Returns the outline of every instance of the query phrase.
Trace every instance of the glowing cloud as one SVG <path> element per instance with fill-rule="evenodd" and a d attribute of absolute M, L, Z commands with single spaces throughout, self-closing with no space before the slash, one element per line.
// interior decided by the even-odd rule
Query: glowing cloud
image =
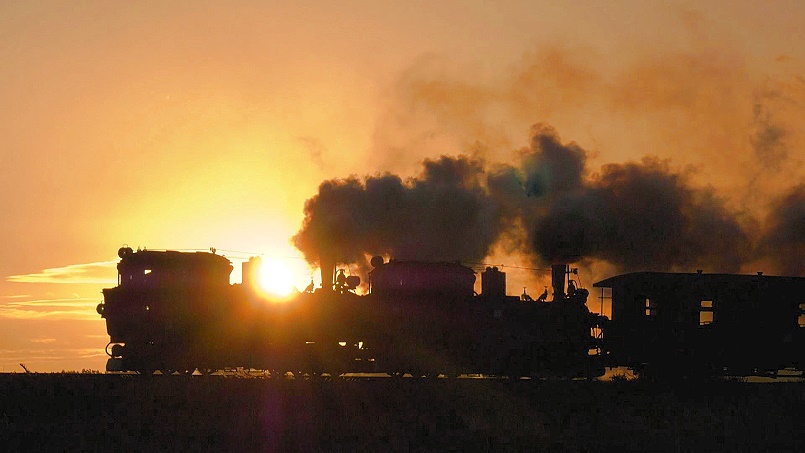
<path fill-rule="evenodd" d="M 8 303 L 7 306 L 22 306 L 42 308 L 51 307 L 83 308 L 94 307 L 98 302 L 99 298 L 63 298 L 61 299 L 41 299 L 22 301 L 17 301 Z"/>
<path fill-rule="evenodd" d="M 85 320 L 94 320 L 99 318 L 94 309 L 95 305 L 99 302 L 99 298 L 89 298 L 76 297 L 72 298 L 35 299 L 31 300 L 14 300 L 3 305 L 0 305 L 0 318 L 21 320 L 28 319 L 56 319 Z"/>
<path fill-rule="evenodd" d="M 115 277 L 117 260 L 111 260 L 89 263 L 77 264 L 54 268 L 48 268 L 38 273 L 34 273 L 8 276 L 6 280 L 11 282 L 32 283 L 88 284 L 116 285 L 116 281 Z"/>
<path fill-rule="evenodd" d="M 93 311 L 88 310 L 76 311 L 65 310 L 51 311 L 43 311 L 29 310 L 12 307 L 4 307 L 0 306 L 0 318 L 21 320 L 32 319 L 52 319 L 63 320 L 67 319 L 74 320 L 96 320 L 101 318 Z"/>

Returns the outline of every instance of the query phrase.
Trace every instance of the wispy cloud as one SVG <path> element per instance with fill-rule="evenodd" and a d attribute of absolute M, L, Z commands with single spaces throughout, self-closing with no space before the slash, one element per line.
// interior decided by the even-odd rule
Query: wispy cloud
<path fill-rule="evenodd" d="M 101 339 L 108 340 L 109 338 L 109 336 L 105 334 L 88 334 L 90 335 L 85 335 L 86 338 L 93 339 Z"/>
<path fill-rule="evenodd" d="M 44 299 L 31 300 L 7 303 L 6 306 L 11 307 L 32 307 L 39 308 L 56 307 L 83 308 L 94 308 L 96 304 L 100 301 L 100 297 L 92 298 L 82 298 Z"/>
<path fill-rule="evenodd" d="M 5 279 L 10 282 L 35 283 L 83 284 L 97 284 L 112 285 L 116 284 L 116 260 L 111 260 L 89 263 L 77 264 L 54 268 L 44 269 L 42 272 L 9 276 Z"/>
<path fill-rule="evenodd" d="M 0 319 L 69 319 L 76 320 L 99 319 L 94 307 L 100 302 L 100 297 L 87 298 L 76 295 L 70 298 L 45 298 L 25 300 L 18 300 L 14 298 L 7 302 L 0 303 Z"/>
<path fill-rule="evenodd" d="M 47 319 L 62 320 L 66 319 L 75 320 L 98 320 L 100 318 L 94 310 L 87 309 L 75 310 L 57 310 L 39 311 L 32 309 L 18 308 L 14 306 L 0 306 L 0 318 L 22 320 L 37 319 L 35 320 Z"/>
<path fill-rule="evenodd" d="M 27 361 L 45 361 L 60 360 L 73 357 L 82 358 L 89 358 L 107 356 L 102 348 L 53 348 L 51 349 L 0 349 L 0 361 L 8 361 L 12 362 Z"/>

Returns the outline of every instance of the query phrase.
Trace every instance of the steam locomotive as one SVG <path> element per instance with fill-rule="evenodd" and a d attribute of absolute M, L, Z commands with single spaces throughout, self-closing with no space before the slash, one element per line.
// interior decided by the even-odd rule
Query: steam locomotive
<path fill-rule="evenodd" d="M 553 300 L 547 301 L 547 291 L 538 299 L 506 295 L 506 274 L 495 267 L 486 268 L 481 274 L 481 294 L 475 293 L 476 272 L 458 263 L 385 260 L 381 257 L 373 257 L 367 294 L 355 294 L 361 280 L 356 276 L 333 278 L 332 266 L 322 264 L 322 288 L 301 293 L 282 303 L 272 302 L 256 288 L 255 275 L 259 257 L 243 263 L 243 284 L 228 283 L 233 266 L 227 258 L 216 253 L 139 250 L 124 247 L 119 250 L 118 286 L 103 290 L 104 300 L 96 309 L 105 320 L 110 341 L 107 347 L 107 371 L 167 372 L 241 367 L 284 372 L 337 375 L 348 372 L 384 372 L 396 376 L 455 376 L 466 373 L 512 376 L 598 376 L 603 374 L 602 331 L 607 318 L 591 313 L 586 306 L 588 290 L 574 288 L 567 264 L 552 266 Z"/>

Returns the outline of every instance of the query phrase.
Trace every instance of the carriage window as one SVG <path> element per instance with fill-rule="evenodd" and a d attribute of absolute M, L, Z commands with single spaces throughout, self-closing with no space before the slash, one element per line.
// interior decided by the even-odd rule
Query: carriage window
<path fill-rule="evenodd" d="M 799 307 L 798 326 L 801 328 L 805 328 L 805 303 L 803 303 L 799 305 Z"/>
<path fill-rule="evenodd" d="M 656 317 L 658 312 L 658 308 L 656 302 L 651 300 L 650 298 L 645 298 L 645 315 L 649 317 Z"/>
<path fill-rule="evenodd" d="M 712 300 L 703 300 L 700 302 L 699 317 L 699 326 L 707 325 L 713 323 L 714 319 L 714 306 Z"/>

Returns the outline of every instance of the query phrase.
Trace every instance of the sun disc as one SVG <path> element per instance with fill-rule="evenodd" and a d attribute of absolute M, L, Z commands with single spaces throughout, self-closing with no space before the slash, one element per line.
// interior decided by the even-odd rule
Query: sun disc
<path fill-rule="evenodd" d="M 258 283 L 260 287 L 268 296 L 281 297 L 289 297 L 294 291 L 292 270 L 286 264 L 281 261 L 273 259 L 264 259 L 258 272 Z"/>

